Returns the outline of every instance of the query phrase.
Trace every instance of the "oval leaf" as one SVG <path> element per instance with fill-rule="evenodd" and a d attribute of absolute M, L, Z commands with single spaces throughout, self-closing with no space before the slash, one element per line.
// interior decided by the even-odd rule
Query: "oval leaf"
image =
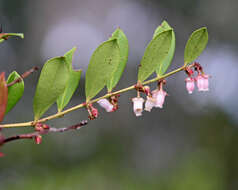
<path fill-rule="evenodd" d="M 69 72 L 68 65 L 67 65 L 65 57 L 58 57 L 48 60 L 45 64 L 41 72 L 39 80 L 37 85 L 35 94 L 34 98 L 33 107 L 35 116 L 35 120 L 38 120 L 49 108 L 57 99 L 64 91 L 66 85 L 69 78 Z"/>
<path fill-rule="evenodd" d="M 119 46 L 120 52 L 120 61 L 117 67 L 117 68 L 110 79 L 107 84 L 107 88 L 110 93 L 112 90 L 117 84 L 120 79 L 123 72 L 125 68 L 128 58 L 128 53 L 129 49 L 128 40 L 126 36 L 122 30 L 118 28 L 118 29 L 114 30 L 116 31 L 112 34 L 111 40 L 112 39 L 116 38 Z"/>
<path fill-rule="evenodd" d="M 171 29 L 163 32 L 162 32 L 155 37 L 149 44 L 146 49 L 139 68 L 138 77 L 138 81 L 142 82 L 148 78 L 163 62 L 166 57 L 167 55 L 168 57 L 169 50 L 171 46 L 172 38 L 172 31 Z"/>
<path fill-rule="evenodd" d="M 202 52 L 205 48 L 207 44 L 208 40 L 208 34 L 207 29 L 208 28 L 204 27 L 193 32 L 189 38 L 186 44 L 184 55 L 184 63 L 187 64 L 193 62 Z"/>
<path fill-rule="evenodd" d="M 8 113 L 16 104 L 20 99 L 22 97 L 24 90 L 24 81 L 22 80 L 21 82 L 17 83 L 16 83 L 13 85 L 8 87 L 8 99 L 6 113 Z M 9 76 L 7 80 L 7 84 L 8 84 L 21 77 L 16 71 L 13 71 Z"/>
<path fill-rule="evenodd" d="M 63 110 L 64 108 L 69 102 L 78 86 L 80 80 L 81 74 L 82 71 L 80 70 L 76 71 L 72 69 L 72 61 L 74 53 L 76 49 L 76 47 L 74 47 L 63 56 L 66 58 L 66 61 L 70 72 L 68 81 L 66 85 L 66 87 L 64 91 L 57 100 L 57 104 L 58 110 L 59 112 Z"/>
<path fill-rule="evenodd" d="M 172 38 L 171 47 L 170 47 L 168 55 L 166 57 L 162 63 L 161 61 L 161 63 L 156 70 L 156 72 L 158 76 L 162 76 L 167 70 L 171 63 L 174 56 L 175 48 L 175 34 L 173 30 L 172 33 Z M 154 33 L 153 38 L 153 39 L 159 34 L 162 32 L 166 31 L 167 30 L 172 29 L 169 24 L 165 21 L 163 21 L 161 25 L 158 27 L 157 28 Z"/>
<path fill-rule="evenodd" d="M 78 86 L 80 79 L 82 70 L 73 71 L 75 70 L 71 71 L 70 70 L 70 74 L 69 79 L 66 85 L 66 87 L 64 91 L 57 100 L 58 112 L 62 111 L 64 108 L 69 102 Z"/>
<path fill-rule="evenodd" d="M 86 83 L 85 87 L 86 97 L 86 101 L 88 101 L 99 93 L 107 83 L 108 80 L 112 77 L 112 73 L 115 72 L 120 61 L 120 52 L 118 44 L 116 39 L 112 39 L 105 42 L 100 45 L 94 52 L 90 60 L 90 61 L 86 74 Z"/>
<path fill-rule="evenodd" d="M 7 104 L 8 94 L 8 90 L 7 85 L 5 79 L 5 74 L 3 71 L 0 75 L 0 123 L 3 119 L 6 111 Z"/>

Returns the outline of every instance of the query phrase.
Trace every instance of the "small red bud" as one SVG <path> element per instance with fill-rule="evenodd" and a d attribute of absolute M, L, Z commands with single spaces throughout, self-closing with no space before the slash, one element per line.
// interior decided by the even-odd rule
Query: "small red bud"
<path fill-rule="evenodd" d="M 46 130 L 48 130 L 50 128 L 49 125 L 45 124 L 43 124 L 42 128 Z"/>
<path fill-rule="evenodd" d="M 4 157 L 5 156 L 1 151 L 0 153 L 0 157 Z"/>
<path fill-rule="evenodd" d="M 34 139 L 36 144 L 41 144 L 42 142 L 42 136 L 38 135 L 37 136 L 36 135 Z"/>
<path fill-rule="evenodd" d="M 151 94 L 150 89 L 150 87 L 148 86 L 144 86 L 144 91 L 147 96 Z"/>
<path fill-rule="evenodd" d="M 39 131 L 39 132 L 43 131 L 43 124 L 41 123 L 37 123 L 35 126 L 35 131 Z"/>
<path fill-rule="evenodd" d="M 96 118 L 98 117 L 98 110 L 96 108 L 92 107 L 91 106 L 91 111 L 92 115 Z"/>

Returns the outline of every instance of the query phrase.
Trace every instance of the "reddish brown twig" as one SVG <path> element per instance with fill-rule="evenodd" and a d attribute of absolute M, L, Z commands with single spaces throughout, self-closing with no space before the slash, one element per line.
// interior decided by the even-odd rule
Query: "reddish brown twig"
<path fill-rule="evenodd" d="M 15 135 L 7 138 L 3 138 L 2 141 L 1 143 L 0 141 L 0 145 L 4 145 L 4 144 L 15 140 L 24 139 L 33 139 L 42 135 L 47 134 L 53 132 L 65 132 L 71 130 L 77 130 L 86 125 L 89 122 L 86 120 L 84 120 L 79 123 L 78 124 L 63 128 L 58 128 L 50 127 L 47 129 L 45 129 L 31 133 L 25 134 Z"/>
<path fill-rule="evenodd" d="M 27 77 L 32 73 L 33 73 L 33 72 L 38 70 L 38 67 L 33 67 L 33 68 L 23 73 L 20 77 L 8 84 L 7 85 L 8 87 L 13 85 L 22 81 L 22 79 L 26 78 Z"/>

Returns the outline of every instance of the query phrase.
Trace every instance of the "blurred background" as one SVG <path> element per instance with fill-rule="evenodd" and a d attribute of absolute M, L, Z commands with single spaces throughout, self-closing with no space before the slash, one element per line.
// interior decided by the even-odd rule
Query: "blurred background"
<path fill-rule="evenodd" d="M 210 86 L 210 91 L 205 93 L 194 92 L 191 96 L 186 92 L 184 80 L 186 76 L 181 72 L 169 78 L 165 88 L 169 95 L 166 99 L 164 109 L 153 109 L 151 113 L 144 112 L 142 117 L 136 118 L 133 113 L 130 98 L 135 97 L 136 91 L 131 91 L 123 94 L 120 99 L 120 109 L 114 113 L 107 113 L 99 107 L 100 117 L 79 131 L 71 131 L 66 133 L 44 135 L 42 145 L 36 145 L 32 140 L 26 140 L 11 142 L 0 149 L 7 155 L 0 159 L 0 187 L 5 190 L 24 189 L 58 190 L 79 189 L 148 190 L 236 190 L 238 186 L 238 115 L 237 86 L 236 82 L 238 73 L 237 59 L 238 39 L 237 34 L 238 0 L 179 0 L 51 0 L 32 1 L 28 0 L 0 0 L 0 19 L 4 32 L 21 32 L 25 34 L 25 39 L 10 39 L 0 45 L 1 71 L 5 71 L 7 75 L 14 70 L 21 73 L 35 66 L 42 67 L 45 61 L 52 57 L 62 55 L 74 46 L 78 47 L 73 62 L 74 69 L 84 69 L 80 85 L 68 107 L 84 102 L 84 83 L 85 71 L 92 53 L 101 42 L 106 40 L 118 26 L 124 31 L 128 38 L 130 47 L 128 62 L 124 73 L 116 89 L 120 89 L 135 83 L 137 78 L 137 67 L 142 57 L 146 46 L 151 40 L 154 30 L 164 19 L 174 28 L 176 35 L 176 48 L 175 57 L 169 71 L 182 65 L 184 47 L 189 36 L 194 30 L 204 26 L 208 27 L 209 37 L 208 46 L 198 60 L 204 68 L 205 73 L 211 75 Z M 40 72 L 36 72 L 25 80 L 25 89 L 24 96 L 12 111 L 6 117 L 4 123 L 21 122 L 33 119 L 32 104 L 35 88 Z M 59 127 L 69 126 L 87 118 L 87 111 L 82 109 L 69 114 L 62 118 L 48 122 L 50 126 Z M 4 131 L 7 135 L 29 132 L 33 129 L 11 129 Z M 55 106 L 45 114 L 49 115 L 56 112 Z"/>

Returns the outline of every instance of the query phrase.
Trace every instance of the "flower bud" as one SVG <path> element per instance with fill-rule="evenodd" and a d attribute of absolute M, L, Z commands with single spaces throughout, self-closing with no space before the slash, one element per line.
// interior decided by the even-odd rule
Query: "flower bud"
<path fill-rule="evenodd" d="M 42 142 L 42 136 L 41 135 L 37 135 L 37 137 L 36 135 L 34 139 L 36 144 L 41 144 Z"/>
<path fill-rule="evenodd" d="M 143 109 L 143 105 L 144 99 L 140 97 L 136 97 L 132 99 L 133 103 L 133 110 L 136 116 L 141 116 L 142 114 Z"/>
<path fill-rule="evenodd" d="M 113 112 L 114 110 L 114 106 L 106 99 L 102 99 L 96 102 L 108 112 Z"/>
<path fill-rule="evenodd" d="M 144 91 L 147 96 L 151 94 L 150 91 L 150 87 L 148 86 L 144 86 Z"/>
<path fill-rule="evenodd" d="M 186 83 L 186 88 L 189 94 L 192 94 L 193 91 L 195 86 L 194 81 L 194 79 L 190 77 L 188 77 L 185 79 Z"/>
<path fill-rule="evenodd" d="M 96 108 L 92 107 L 91 110 L 92 115 L 96 118 L 98 117 L 98 110 Z"/>

